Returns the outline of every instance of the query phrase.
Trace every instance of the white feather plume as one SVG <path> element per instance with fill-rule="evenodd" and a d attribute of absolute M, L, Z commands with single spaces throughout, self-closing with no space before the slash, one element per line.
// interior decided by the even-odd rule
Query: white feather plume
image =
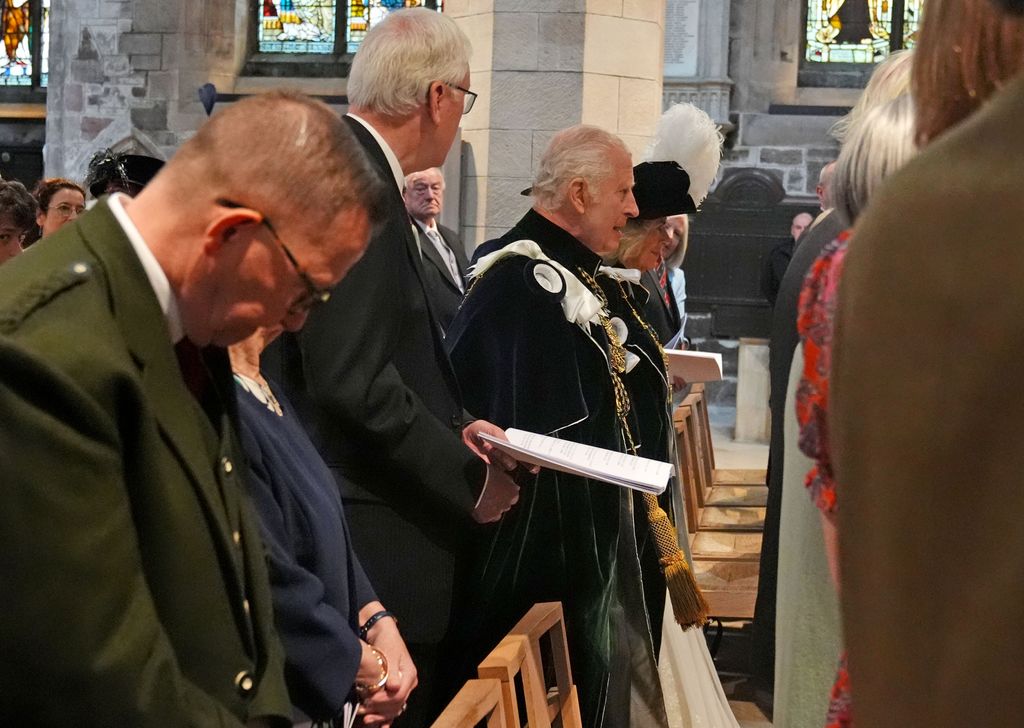
<path fill-rule="evenodd" d="M 655 135 L 646 152 L 645 161 L 676 161 L 687 173 L 690 179 L 689 195 L 697 206 L 704 200 L 717 175 L 721 159 L 721 151 L 724 138 L 717 126 L 708 114 L 690 103 L 679 103 L 666 110 L 659 121 Z"/>

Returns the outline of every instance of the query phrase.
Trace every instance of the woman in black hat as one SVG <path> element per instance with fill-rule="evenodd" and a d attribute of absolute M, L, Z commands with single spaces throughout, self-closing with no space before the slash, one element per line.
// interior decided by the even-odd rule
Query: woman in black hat
<path fill-rule="evenodd" d="M 115 153 L 110 148 L 98 151 L 89 162 L 85 184 L 93 198 L 97 199 L 103 195 L 120 192 L 132 197 L 136 196 L 160 170 L 164 166 L 164 161 L 153 157 L 133 154 Z"/>
<path fill-rule="evenodd" d="M 656 272 L 664 263 L 662 253 L 673 231 L 666 218 L 696 212 L 718 170 L 722 138 L 715 124 L 705 113 L 689 104 L 678 104 L 663 115 L 648 161 L 634 166 L 634 192 L 639 214 L 626 224 L 613 265 L 601 268 L 600 282 L 615 326 L 628 354 L 624 380 L 630 400 L 630 432 L 637 455 L 678 465 L 671 411 L 674 383 L 669 374 L 663 346 L 679 332 L 680 320 L 670 289 L 663 288 Z M 668 703 L 677 702 L 694 725 L 736 726 L 699 626 L 684 618 L 680 602 L 705 606 L 694 581 L 677 579 L 660 565 L 665 563 L 664 543 L 658 543 L 649 504 L 637 494 L 633 502 L 647 614 L 656 646 L 660 643 L 659 674 Z M 668 514 L 677 513 L 682 524 L 683 496 L 676 478 L 657 503 Z M 685 526 L 676 538 L 674 558 L 688 559 Z M 666 584 L 673 604 L 665 604 Z"/>

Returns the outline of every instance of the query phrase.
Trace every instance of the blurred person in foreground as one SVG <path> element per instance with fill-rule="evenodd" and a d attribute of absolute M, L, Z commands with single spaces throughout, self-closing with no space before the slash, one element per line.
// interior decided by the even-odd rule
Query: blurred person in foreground
<path fill-rule="evenodd" d="M 1024 633 L 1016 606 L 1024 602 L 1024 537 L 1020 475 L 1024 468 L 1024 396 L 1013 380 L 1024 357 L 1024 307 L 1019 282 L 1024 276 L 1024 231 L 1017 220 L 1024 205 L 1024 148 L 1019 127 L 1024 111 L 1024 4 L 1016 0 L 929 0 L 915 53 L 912 88 L 917 106 L 917 138 L 924 151 L 888 181 L 859 220 L 840 286 L 832 367 L 830 429 L 837 482 L 842 604 L 857 724 L 873 728 L 991 726 L 1020 726 L 1024 720 L 1024 708 L 1016 697 L 1024 677 Z"/>
<path fill-rule="evenodd" d="M 296 329 L 363 252 L 372 222 L 365 200 L 375 184 L 367 161 L 347 128 L 326 105 L 297 94 L 273 93 L 242 100 L 206 122 L 137 198 L 113 194 L 46 242 L 0 269 L 0 452 L 4 505 L 0 510 L 0 578 L 5 595 L 0 621 L 0 725 L 263 726 L 290 723 L 283 657 L 274 629 L 263 545 L 241 482 L 244 472 L 235 444 L 235 397 L 225 349 L 265 325 Z M 272 140 L 253 151 L 251 139 Z"/>

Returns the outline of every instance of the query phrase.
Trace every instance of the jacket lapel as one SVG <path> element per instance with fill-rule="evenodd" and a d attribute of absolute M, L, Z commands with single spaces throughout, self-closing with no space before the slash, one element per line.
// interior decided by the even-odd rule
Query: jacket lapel
<path fill-rule="evenodd" d="M 231 554 L 230 534 L 231 528 L 213 471 L 216 454 L 209 451 L 202 432 L 202 413 L 183 380 L 171 342 L 165 318 L 143 268 L 129 241 L 105 202 L 101 200 L 95 213 L 83 217 L 79 226 L 85 244 L 100 261 L 107 274 L 112 311 L 121 329 L 123 337 L 140 371 L 140 376 L 147 403 L 152 409 L 164 439 L 187 473 L 209 519 L 215 524 L 220 548 L 224 554 Z M 235 573 L 236 585 L 241 590 L 242 578 Z"/>
<path fill-rule="evenodd" d="M 433 242 L 425 232 L 419 230 L 424 258 L 428 260 L 436 267 L 443 277 L 445 283 L 457 293 L 462 294 L 453 278 L 447 264 L 442 260 L 441 256 Z"/>
<path fill-rule="evenodd" d="M 438 225 L 439 232 L 449 248 L 453 251 L 460 274 L 465 282 L 469 262 L 461 238 L 451 229 L 441 225 Z"/>
<path fill-rule="evenodd" d="M 420 288 L 429 317 L 438 365 L 441 367 L 453 393 L 458 393 L 458 386 L 452 366 L 443 342 L 443 330 L 431 306 L 428 281 L 425 279 L 419 246 L 412 228 L 415 224 L 408 215 L 402 197 L 393 181 L 394 177 L 383 150 L 367 129 L 358 121 L 348 116 L 344 116 L 346 121 L 389 187 L 390 204 L 395 215 L 399 214 L 398 209 L 409 224 L 402 227 L 406 244 L 406 252 Z M 432 243 L 427 239 L 426 243 L 432 247 Z"/>

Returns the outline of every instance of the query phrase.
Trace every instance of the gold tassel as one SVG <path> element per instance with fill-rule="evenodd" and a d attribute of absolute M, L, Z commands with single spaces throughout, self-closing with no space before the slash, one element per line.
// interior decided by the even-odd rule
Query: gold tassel
<path fill-rule="evenodd" d="M 654 539 L 660 563 L 668 589 L 675 619 L 684 630 L 694 626 L 703 626 L 707 620 L 709 607 L 683 554 L 678 545 L 676 530 L 653 494 L 644 493 L 643 498 L 647 511 L 647 515 L 651 534 Z"/>

